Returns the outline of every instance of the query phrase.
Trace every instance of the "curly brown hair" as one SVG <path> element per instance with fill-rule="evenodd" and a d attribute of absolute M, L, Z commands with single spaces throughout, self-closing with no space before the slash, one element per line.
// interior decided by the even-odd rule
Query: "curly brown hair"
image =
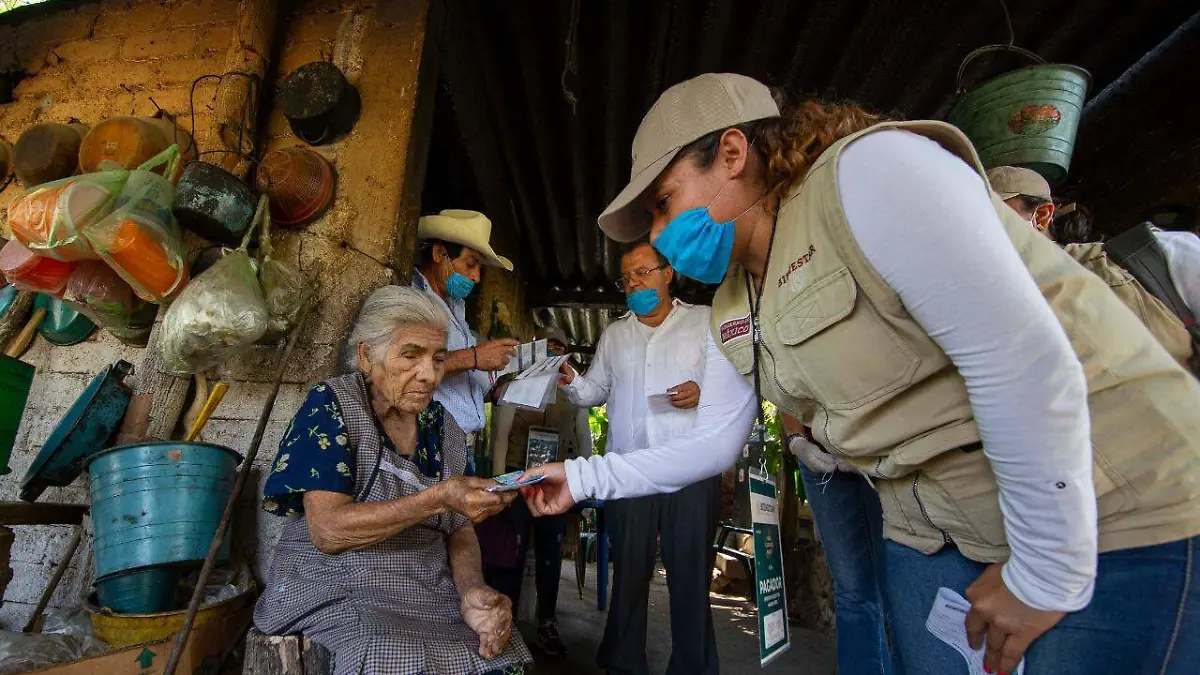
<path fill-rule="evenodd" d="M 765 168 L 763 178 L 767 188 L 766 204 L 778 205 L 804 177 L 818 157 L 838 140 L 880 123 L 890 121 L 897 117 L 868 111 L 859 105 L 851 102 L 832 103 L 808 98 L 792 106 L 781 89 L 772 89 L 772 94 L 781 112 L 780 117 L 760 120 L 731 127 L 740 131 L 747 137 Z M 707 168 L 715 159 L 720 139 L 728 129 L 722 129 L 711 133 L 685 146 L 676 158 L 689 157 L 702 168 Z"/>

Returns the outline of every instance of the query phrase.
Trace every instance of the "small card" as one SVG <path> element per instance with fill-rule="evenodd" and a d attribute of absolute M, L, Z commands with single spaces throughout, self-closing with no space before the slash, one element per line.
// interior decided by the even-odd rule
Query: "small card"
<path fill-rule="evenodd" d="M 669 393 L 663 393 L 652 395 L 647 397 L 649 411 L 654 414 L 659 414 L 672 412 L 677 409 L 672 405 Z"/>

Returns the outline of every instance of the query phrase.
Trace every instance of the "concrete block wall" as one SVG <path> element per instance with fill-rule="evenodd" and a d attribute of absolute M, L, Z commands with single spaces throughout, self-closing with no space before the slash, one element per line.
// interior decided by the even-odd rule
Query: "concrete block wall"
<path fill-rule="evenodd" d="M 360 89 L 365 108 L 357 126 L 344 139 L 316 149 L 339 171 L 337 197 L 329 213 L 300 232 L 276 232 L 276 255 L 297 263 L 320 282 L 317 300 L 286 369 L 283 386 L 269 418 L 253 478 L 243 495 L 235 529 L 237 542 L 263 576 L 282 521 L 260 510 L 261 485 L 285 428 L 311 385 L 338 370 L 335 362 L 348 325 L 361 299 L 377 286 L 402 280 L 386 266 L 401 241 L 411 241 L 416 225 L 401 218 L 405 172 L 404 155 L 378 158 L 387 147 L 406 148 L 418 93 L 416 74 L 420 66 L 427 4 L 424 0 L 361 1 L 347 0 L 298 0 L 281 2 L 272 72 L 276 78 L 311 60 L 332 59 Z M 237 0 L 101 0 L 55 9 L 49 6 L 16 25 L 0 22 L 0 70 L 23 69 L 28 75 L 16 88 L 14 102 L 0 106 L 0 135 L 12 142 L 32 123 L 76 119 L 92 125 L 111 115 L 152 115 L 158 106 L 178 115 L 181 127 L 191 127 L 187 90 L 199 75 L 222 72 L 234 29 Z M 146 350 L 127 347 L 101 331 L 74 347 L 53 347 L 39 337 L 23 358 L 38 369 L 7 477 L 0 479 L 0 499 L 15 500 L 19 481 L 56 423 L 96 371 L 120 357 L 140 365 Z M 200 438 L 245 452 L 253 432 L 279 358 L 277 347 L 261 345 L 209 373 L 230 383 L 231 390 Z M 16 527 L 12 565 L 15 574 L 0 608 L 0 628 L 19 629 L 28 617 L 70 536 L 69 527 Z M 51 608 L 76 606 L 90 588 L 91 541 L 89 533 L 52 601 Z M 263 136 L 269 150 L 298 143 L 266 95 Z M 195 122 L 199 141 L 210 118 L 215 84 L 197 87 Z M 47 490 L 44 501 L 87 502 L 86 477 L 68 487 Z M 18 192 L 14 185 L 0 194 L 0 213 Z M 365 69 L 364 52 L 379 56 Z M 264 92 L 273 92 L 278 81 L 265 83 Z M 205 242 L 188 238 L 193 251 Z M 389 80 L 397 91 L 379 87 Z"/>

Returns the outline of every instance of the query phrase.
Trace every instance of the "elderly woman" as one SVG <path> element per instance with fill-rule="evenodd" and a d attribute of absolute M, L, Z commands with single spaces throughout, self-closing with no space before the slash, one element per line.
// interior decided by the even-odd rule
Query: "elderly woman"
<path fill-rule="evenodd" d="M 478 542 L 472 524 L 500 512 L 516 493 L 490 493 L 484 489 L 496 482 L 463 475 L 468 463 L 465 434 L 432 396 L 443 376 L 446 350 L 446 316 L 424 291 L 390 285 L 373 292 L 365 302 L 349 336 L 348 375 L 326 380 L 313 388 L 286 431 L 264 490 L 264 509 L 288 519 L 276 550 L 266 589 L 255 608 L 254 624 L 266 634 L 303 634 L 334 652 L 335 675 L 468 675 L 520 673 L 533 659 L 512 626 L 510 601 L 483 582 Z"/>

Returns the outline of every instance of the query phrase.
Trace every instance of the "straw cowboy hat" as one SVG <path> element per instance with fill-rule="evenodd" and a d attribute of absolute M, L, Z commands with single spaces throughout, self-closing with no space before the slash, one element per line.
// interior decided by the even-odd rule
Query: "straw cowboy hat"
<path fill-rule="evenodd" d="M 484 257 L 486 264 L 503 268 L 508 271 L 513 271 L 513 264 L 509 259 L 495 253 L 490 244 L 490 238 L 492 223 L 485 215 L 477 211 L 454 209 L 446 209 L 435 215 L 424 216 L 419 219 L 418 240 L 436 239 L 462 245 L 478 252 Z"/>

